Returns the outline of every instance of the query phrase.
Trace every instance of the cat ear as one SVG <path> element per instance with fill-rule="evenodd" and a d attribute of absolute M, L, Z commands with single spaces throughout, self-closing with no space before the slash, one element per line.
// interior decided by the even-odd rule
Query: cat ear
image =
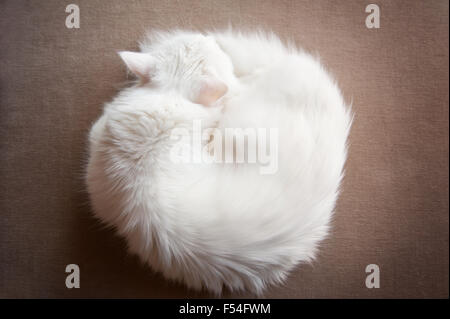
<path fill-rule="evenodd" d="M 228 88 L 226 84 L 220 80 L 212 76 L 205 76 L 199 83 L 196 96 L 193 102 L 201 104 L 205 106 L 209 106 L 216 102 L 220 98 L 228 92 Z"/>
<path fill-rule="evenodd" d="M 155 63 L 154 58 L 150 54 L 144 53 L 126 51 L 122 51 L 118 53 L 131 72 L 137 76 L 138 76 L 141 81 L 146 82 L 150 81 L 150 75 Z"/>

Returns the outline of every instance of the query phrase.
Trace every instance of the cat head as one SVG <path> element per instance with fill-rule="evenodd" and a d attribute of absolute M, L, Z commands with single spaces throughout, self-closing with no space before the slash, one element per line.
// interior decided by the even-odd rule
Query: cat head
<path fill-rule="evenodd" d="M 174 33 L 159 33 L 150 37 L 147 43 L 141 43 L 141 52 L 133 52 L 125 51 L 118 53 L 127 66 L 129 70 L 137 76 L 141 84 L 158 89 L 177 92 L 193 102 L 208 106 L 212 105 L 228 91 L 227 83 L 233 80 L 233 68 L 229 57 L 221 50 L 212 36 L 206 36 L 198 33 L 176 32 Z"/>

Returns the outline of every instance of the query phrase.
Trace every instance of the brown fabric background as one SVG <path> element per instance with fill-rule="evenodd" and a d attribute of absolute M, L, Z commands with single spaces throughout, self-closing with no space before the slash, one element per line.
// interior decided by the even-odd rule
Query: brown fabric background
<path fill-rule="evenodd" d="M 338 80 L 348 101 L 352 101 L 356 116 L 350 139 L 351 145 L 346 176 L 336 213 L 332 236 L 324 242 L 320 255 L 314 264 L 297 267 L 284 286 L 270 288 L 264 297 L 279 298 L 398 298 L 448 297 L 449 227 L 448 185 L 449 103 L 448 1 L 374 1 L 381 7 L 381 29 L 365 28 L 365 8 L 369 1 L 156 1 L 77 1 L 1 1 L 0 11 L 0 297 L 208 297 L 207 293 L 196 293 L 169 282 L 140 264 L 136 257 L 127 255 L 124 242 L 91 218 L 82 177 L 86 151 L 86 138 L 90 126 L 100 114 L 103 103 L 111 99 L 126 79 L 126 70 L 116 54 L 118 50 L 135 49 L 146 28 L 192 28 L 205 29 L 225 27 L 230 23 L 237 28 L 261 27 L 273 30 L 285 39 L 291 39 L 310 52 L 319 54 L 325 64 Z M 65 286 L 65 265 L 77 263 L 81 269 L 81 288 L 69 290 Z M 365 266 L 373 262 L 381 267 L 381 289 L 365 288 Z M 81 29 L 66 29 L 65 6 L 73 2 L 81 7 Z M 248 295 L 227 293 L 224 297 L 243 297 Z"/>

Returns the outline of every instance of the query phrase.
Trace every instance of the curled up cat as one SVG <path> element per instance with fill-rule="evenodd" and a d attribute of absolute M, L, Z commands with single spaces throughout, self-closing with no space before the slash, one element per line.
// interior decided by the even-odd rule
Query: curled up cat
<path fill-rule="evenodd" d="M 119 52 L 128 70 L 138 77 L 135 85 L 123 90 L 104 107 L 103 113 L 93 126 L 89 135 L 89 156 L 86 181 L 95 216 L 108 225 L 113 226 L 127 242 L 129 251 L 137 255 L 154 270 L 191 288 L 221 294 L 224 288 L 262 294 L 267 286 L 282 282 L 295 266 L 313 259 L 320 242 L 327 236 L 341 181 L 347 152 L 347 141 L 352 119 L 351 113 L 337 85 L 316 59 L 296 48 L 286 46 L 274 35 L 261 33 L 245 34 L 234 31 L 202 33 L 183 31 L 150 33 L 140 45 L 140 52 Z"/>

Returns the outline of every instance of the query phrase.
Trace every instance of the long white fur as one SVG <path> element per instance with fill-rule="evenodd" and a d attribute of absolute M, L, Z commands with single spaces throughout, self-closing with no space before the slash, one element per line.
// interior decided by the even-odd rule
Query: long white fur
<path fill-rule="evenodd" d="M 326 237 L 337 197 L 346 158 L 346 142 L 351 123 L 351 114 L 337 86 L 317 60 L 293 47 L 288 48 L 275 36 L 262 33 L 244 34 L 232 31 L 214 32 L 204 35 L 192 32 L 176 31 L 150 34 L 141 44 L 141 53 L 148 54 L 151 65 L 143 67 L 149 79 L 123 91 L 104 108 L 104 113 L 92 128 L 89 136 L 90 154 L 86 180 L 95 215 L 118 231 L 127 241 L 130 251 L 167 278 L 183 282 L 194 290 L 204 288 L 220 295 L 224 286 L 231 290 L 246 290 L 260 295 L 268 285 L 282 282 L 290 270 L 299 263 L 313 260 L 319 241 Z M 223 129 L 229 127 L 279 128 L 278 173 L 271 175 L 262 175 L 251 165 L 210 164 L 175 164 L 168 158 L 173 142 L 169 136 L 173 128 L 191 129 L 194 119 L 202 119 L 203 125 Z M 226 84 L 229 91 L 211 107 L 196 103 L 196 94 L 206 74 Z"/>

